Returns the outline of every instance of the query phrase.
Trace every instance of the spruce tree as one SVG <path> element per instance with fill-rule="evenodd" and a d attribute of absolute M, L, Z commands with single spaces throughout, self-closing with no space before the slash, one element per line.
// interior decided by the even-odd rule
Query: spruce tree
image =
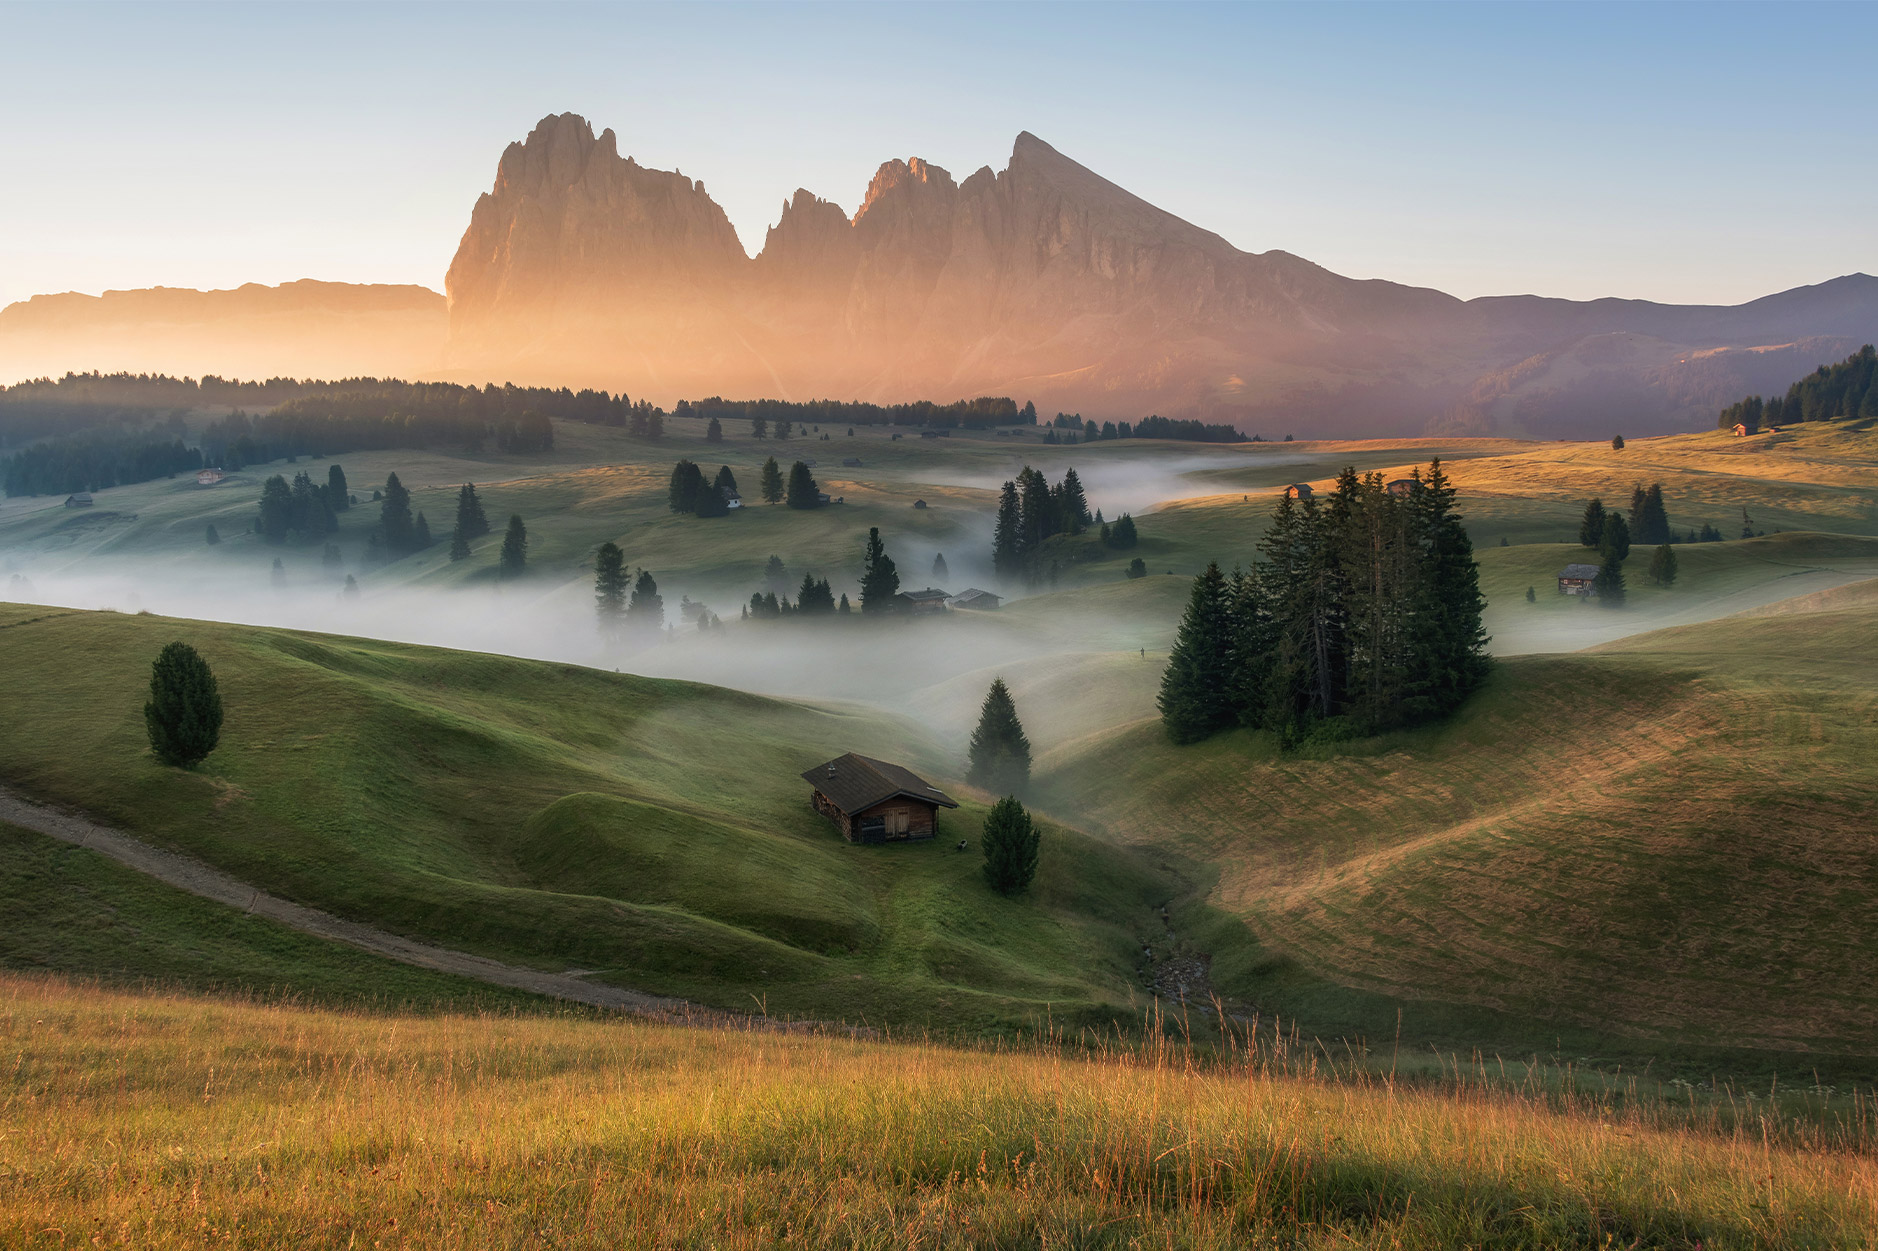
<path fill-rule="evenodd" d="M 453 529 L 449 558 L 454 563 L 467 557 L 470 553 L 470 547 L 461 529 Z"/>
<path fill-rule="evenodd" d="M 811 509 L 819 507 L 821 502 L 819 488 L 808 467 L 804 462 L 798 460 L 793 463 L 789 474 L 785 500 L 786 506 L 793 509 Z"/>
<path fill-rule="evenodd" d="M 1673 547 L 1666 542 L 1661 544 L 1654 550 L 1647 575 L 1656 586 L 1667 587 L 1673 584 L 1677 575 L 1677 557 Z"/>
<path fill-rule="evenodd" d="M 1031 746 L 1021 724 L 1010 693 L 1001 678 L 994 678 L 983 703 L 980 720 L 970 740 L 968 782 L 995 793 L 1013 795 L 1022 793 L 1028 785 L 1031 763 Z"/>
<path fill-rule="evenodd" d="M 148 738 L 153 752 L 168 765 L 189 768 L 199 763 L 217 748 L 224 712 L 216 680 L 208 665 L 194 648 L 180 641 L 166 644 L 153 664 L 149 699 L 144 710 Z"/>
<path fill-rule="evenodd" d="M 778 464 L 773 456 L 765 461 L 760 473 L 760 495 L 766 503 L 772 504 L 782 501 L 785 493 L 785 484 Z"/>
<path fill-rule="evenodd" d="M 1040 838 L 1034 822 L 1022 805 L 1014 796 L 1006 796 L 993 805 L 986 817 L 981 836 L 984 875 L 991 888 L 1001 894 L 1014 895 L 1027 889 L 1034 879 L 1037 867 Z"/>
<path fill-rule="evenodd" d="M 287 577 L 283 562 L 277 556 L 273 561 L 270 573 L 271 583 L 274 588 L 284 588 L 287 583 Z"/>
<path fill-rule="evenodd" d="M 293 503 L 291 491 L 284 476 L 274 475 L 265 481 L 259 511 L 259 532 L 265 542 L 274 545 L 285 544 L 293 519 Z"/>
<path fill-rule="evenodd" d="M 949 571 L 943 553 L 941 552 L 936 554 L 932 569 L 932 575 L 936 584 L 942 584 L 949 579 Z"/>
<path fill-rule="evenodd" d="M 1618 608 L 1624 605 L 1627 591 L 1620 558 L 1616 556 L 1613 548 L 1607 545 L 1602 552 L 1602 562 L 1593 584 L 1601 604 L 1608 608 Z"/>
<path fill-rule="evenodd" d="M 349 486 L 341 464 L 335 463 L 329 466 L 327 489 L 327 500 L 332 510 L 338 512 L 347 510 L 350 506 Z"/>
<path fill-rule="evenodd" d="M 1069 467 L 1066 471 L 1061 487 L 1060 499 L 1063 512 L 1063 528 L 1067 533 L 1080 534 L 1090 524 L 1091 517 L 1085 493 L 1075 469 Z"/>
<path fill-rule="evenodd" d="M 880 614 L 892 612 L 898 608 L 899 580 L 894 562 L 886 553 L 877 526 L 869 529 L 864 558 L 864 568 L 861 580 L 861 611 L 866 614 Z"/>
<path fill-rule="evenodd" d="M 499 569 L 502 577 L 519 577 L 525 572 L 527 563 L 527 536 L 525 526 L 519 514 L 511 514 L 499 556 Z"/>
<path fill-rule="evenodd" d="M 393 473 L 388 476 L 384 489 L 379 527 L 386 549 L 395 556 L 402 556 L 414 549 L 414 520 L 410 506 L 409 493 L 402 485 L 397 475 Z"/>
<path fill-rule="evenodd" d="M 1124 513 L 1109 526 L 1107 545 L 1115 550 L 1128 550 L 1138 546 L 1138 537 L 1135 523 L 1131 514 Z"/>
<path fill-rule="evenodd" d="M 1406 710 L 1415 718 L 1452 711 L 1485 680 L 1490 664 L 1486 651 L 1487 636 L 1483 624 L 1485 601 L 1479 587 L 1478 567 L 1462 516 L 1455 509 L 1456 492 L 1436 457 L 1420 488 L 1409 497 L 1419 514 L 1419 528 L 1423 549 L 1415 580 L 1419 585 L 1407 650 Z"/>
<path fill-rule="evenodd" d="M 1593 498 L 1586 507 L 1581 523 L 1578 540 L 1581 546 L 1595 549 L 1601 546 L 1605 521 L 1605 511 L 1600 498 Z"/>
<path fill-rule="evenodd" d="M 211 546 L 219 544 L 221 540 L 217 529 L 214 523 L 208 523 L 205 538 L 206 544 Z"/>
<path fill-rule="evenodd" d="M 1225 577 L 1215 562 L 1195 581 L 1163 678 L 1158 703 L 1168 737 L 1177 744 L 1194 743 L 1232 724 L 1235 719 L 1229 696 L 1233 680 Z"/>
<path fill-rule="evenodd" d="M 417 515 L 416 521 L 413 527 L 413 544 L 415 550 L 424 550 L 432 545 L 433 539 L 427 519 L 421 510 Z"/>
<path fill-rule="evenodd" d="M 457 510 L 453 533 L 460 536 L 466 544 L 489 533 L 490 529 L 482 504 L 473 485 L 465 483 L 460 489 L 457 504 Z"/>
<path fill-rule="evenodd" d="M 849 615 L 853 611 L 848 597 L 844 592 L 840 597 L 838 608 L 838 613 L 842 615 Z"/>
<path fill-rule="evenodd" d="M 683 514 L 698 513 L 703 495 L 708 489 L 698 465 L 688 460 L 682 460 L 675 465 L 670 478 L 668 490 L 668 505 L 671 512 Z"/>
<path fill-rule="evenodd" d="M 1599 547 L 1600 552 L 1608 550 L 1615 551 L 1617 560 L 1621 562 L 1628 557 L 1632 544 L 1630 528 L 1621 513 L 1613 512 L 1606 515 L 1603 534 Z"/>
<path fill-rule="evenodd" d="M 713 416 L 708 421 L 706 429 L 706 439 L 708 443 L 716 444 L 722 442 L 723 436 L 721 424 L 717 417 Z"/>
<path fill-rule="evenodd" d="M 638 573 L 626 612 L 626 621 L 632 633 L 648 638 L 655 637 L 664 626 L 663 600 L 656 583 L 649 571 L 641 569 Z"/>
<path fill-rule="evenodd" d="M 719 470 L 713 482 L 714 488 L 720 493 L 740 494 L 735 477 L 729 466 L 723 464 Z"/>
<path fill-rule="evenodd" d="M 623 626 L 627 604 L 628 578 L 623 561 L 623 551 L 614 543 L 609 541 L 602 544 L 597 551 L 595 563 L 595 588 L 596 608 L 600 633 L 607 638 L 617 637 Z"/>
<path fill-rule="evenodd" d="M 1006 481 L 1002 488 L 994 527 L 993 550 L 993 564 L 995 572 L 1002 578 L 1015 579 L 1022 570 L 1022 519 L 1021 506 L 1014 481 Z"/>

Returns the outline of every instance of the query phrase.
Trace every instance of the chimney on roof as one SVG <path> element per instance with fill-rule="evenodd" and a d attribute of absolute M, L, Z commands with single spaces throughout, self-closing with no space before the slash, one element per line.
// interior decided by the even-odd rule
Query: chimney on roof
<path fill-rule="evenodd" d="M 834 778 L 836 775 L 836 762 L 830 761 L 827 767 L 827 774 L 830 779 Z"/>

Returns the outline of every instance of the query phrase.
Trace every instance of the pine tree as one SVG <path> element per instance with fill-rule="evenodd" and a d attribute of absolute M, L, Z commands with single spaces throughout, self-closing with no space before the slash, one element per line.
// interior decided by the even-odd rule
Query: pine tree
<path fill-rule="evenodd" d="M 1646 490 L 1639 484 L 1634 492 L 1629 527 L 1632 540 L 1637 544 L 1656 545 L 1669 542 L 1671 530 L 1660 483 L 1654 483 Z"/>
<path fill-rule="evenodd" d="M 153 752 L 167 764 L 188 769 L 199 763 L 217 748 L 224 710 L 215 677 L 202 657 L 190 645 L 177 641 L 165 646 L 153 664 L 149 700 L 144 709 L 148 738 Z"/>
<path fill-rule="evenodd" d="M 1536 587 L 1529 585 L 1526 594 L 1526 602 L 1531 603 L 1536 603 Z"/>
<path fill-rule="evenodd" d="M 780 590 L 787 587 L 789 579 L 786 566 L 779 556 L 771 555 L 766 562 L 764 576 L 765 585 L 772 590 Z"/>
<path fill-rule="evenodd" d="M 1235 717 L 1228 697 L 1233 680 L 1225 579 L 1217 564 L 1211 564 L 1196 581 L 1162 680 L 1158 704 L 1168 736 L 1178 744 L 1195 742 L 1234 723 Z"/>
<path fill-rule="evenodd" d="M 1586 507 L 1579 531 L 1579 543 L 1586 548 L 1598 548 L 1602 544 L 1605 519 L 1605 511 L 1600 498 L 1593 498 Z"/>
<path fill-rule="evenodd" d="M 841 596 L 839 601 L 838 610 L 839 614 L 848 615 L 853 611 L 848 597 L 844 592 Z"/>
<path fill-rule="evenodd" d="M 797 612 L 808 615 L 822 615 L 833 614 L 837 609 L 831 585 L 826 579 L 816 580 L 812 574 L 805 574 L 797 594 Z"/>
<path fill-rule="evenodd" d="M 1432 461 L 1420 489 L 1410 494 L 1411 506 L 1420 512 L 1417 526 L 1423 546 L 1420 567 L 1414 574 L 1421 590 L 1414 603 L 1405 700 L 1406 710 L 1414 719 L 1451 712 L 1485 680 L 1490 664 L 1485 651 L 1488 639 L 1483 624 L 1485 600 L 1480 591 L 1478 570 L 1469 536 L 1454 506 L 1457 494 L 1437 458 Z"/>
<path fill-rule="evenodd" d="M 527 536 L 525 526 L 519 514 L 511 514 L 499 556 L 499 569 L 502 577 L 519 577 L 525 572 L 527 563 Z"/>
<path fill-rule="evenodd" d="M 716 444 L 723 441 L 722 425 L 716 416 L 709 418 L 706 429 L 706 439 L 708 443 Z"/>
<path fill-rule="evenodd" d="M 701 498 L 708 489 L 698 466 L 689 460 L 682 460 L 675 465 L 670 478 L 668 490 L 668 505 L 671 512 L 683 514 L 698 513 Z"/>
<path fill-rule="evenodd" d="M 467 557 L 470 553 L 470 547 L 460 527 L 453 530 L 449 558 L 451 562 L 457 562 Z"/>
<path fill-rule="evenodd" d="M 346 511 L 350 506 L 350 496 L 346 476 L 341 465 L 336 463 L 329 466 L 327 489 L 327 498 L 330 508 L 335 512 Z"/>
<path fill-rule="evenodd" d="M 767 422 L 765 418 L 759 416 L 752 418 L 752 437 L 764 440 L 767 436 Z"/>
<path fill-rule="evenodd" d="M 1615 551 L 1617 560 L 1621 562 L 1628 557 L 1632 544 L 1630 528 L 1621 513 L 1613 512 L 1606 515 L 1602 538 L 1599 547 L 1600 552 Z"/>
<path fill-rule="evenodd" d="M 1006 895 L 1014 895 L 1027 889 L 1034 879 L 1037 867 L 1040 839 L 1034 821 L 1015 797 L 1008 796 L 997 801 L 986 816 L 981 836 L 984 876 L 993 890 Z"/>
<path fill-rule="evenodd" d="M 1138 546 L 1138 537 L 1132 514 L 1124 513 L 1107 527 L 1106 546 L 1116 550 L 1128 550 Z"/>
<path fill-rule="evenodd" d="M 1075 469 L 1069 467 L 1063 479 L 1060 499 L 1063 512 L 1063 528 L 1066 532 L 1074 534 L 1082 533 L 1090 523 L 1091 517 L 1085 493 Z"/>
<path fill-rule="evenodd" d="M 293 516 L 293 504 L 291 491 L 284 476 L 274 475 L 265 481 L 259 511 L 259 532 L 266 543 L 278 545 L 286 542 Z"/>
<path fill-rule="evenodd" d="M 949 571 L 943 553 L 941 552 L 936 554 L 932 569 L 932 574 L 936 585 L 940 585 L 949 579 Z"/>
<path fill-rule="evenodd" d="M 769 457 L 760 471 L 760 494 L 765 502 L 771 504 L 779 502 L 784 498 L 785 490 L 784 481 L 778 464 L 774 457 Z"/>
<path fill-rule="evenodd" d="M 415 550 L 424 550 L 432 545 L 433 540 L 429 525 L 424 513 L 420 511 L 417 516 L 413 529 L 413 544 Z"/>
<path fill-rule="evenodd" d="M 638 573 L 626 611 L 626 623 L 633 633 L 649 638 L 655 636 L 664 626 L 663 600 L 656 583 L 649 571 L 641 569 Z"/>
<path fill-rule="evenodd" d="M 1659 545 L 1653 553 L 1648 571 L 1648 575 L 1654 584 L 1661 587 L 1667 587 L 1673 584 L 1677 575 L 1677 557 L 1673 547 L 1666 542 Z"/>
<path fill-rule="evenodd" d="M 808 467 L 803 461 L 793 462 L 789 475 L 785 501 L 787 507 L 794 509 L 811 509 L 819 507 L 821 502 L 819 488 Z"/>
<path fill-rule="evenodd" d="M 1000 578 L 1013 579 L 1022 571 L 1022 521 L 1021 506 L 1014 480 L 1003 483 L 995 522 L 993 545 L 993 567 Z"/>
<path fill-rule="evenodd" d="M 456 519 L 453 533 L 460 535 L 466 544 L 489 533 L 490 529 L 482 504 L 473 485 L 466 483 L 461 487 L 458 498 Z"/>
<path fill-rule="evenodd" d="M 1608 608 L 1618 608 L 1623 606 L 1627 591 L 1620 558 L 1616 556 L 1613 548 L 1608 545 L 1602 550 L 1602 563 L 1593 583 L 1597 595 L 1602 605 Z"/>
<path fill-rule="evenodd" d="M 735 477 L 729 466 L 725 465 L 720 467 L 713 483 L 714 488 L 721 494 L 740 494 Z"/>
<path fill-rule="evenodd" d="M 861 611 L 866 614 L 880 614 L 895 611 L 898 606 L 897 598 L 900 584 L 894 562 L 886 553 L 877 526 L 869 529 L 865 552 L 863 575 L 861 579 Z"/>
<path fill-rule="evenodd" d="M 1025 466 L 1018 476 L 1017 481 L 1021 512 L 1019 552 L 1026 560 L 1055 532 L 1056 506 L 1051 497 L 1047 480 L 1042 473 Z"/>
<path fill-rule="evenodd" d="M 205 538 L 206 544 L 211 546 L 219 544 L 221 540 L 217 529 L 214 523 L 208 523 Z"/>
<path fill-rule="evenodd" d="M 995 793 L 1013 795 L 1021 793 L 1028 786 L 1031 764 L 1031 748 L 1008 689 L 1001 678 L 995 678 L 982 705 L 980 721 L 970 740 L 968 782 Z"/>
<path fill-rule="evenodd" d="M 623 561 L 623 551 L 614 543 L 609 541 L 602 544 L 597 551 L 595 563 L 595 587 L 596 607 L 600 633 L 608 639 L 617 637 L 623 626 L 627 603 L 628 580 Z"/>
<path fill-rule="evenodd" d="M 414 519 L 411 511 L 409 493 L 402 485 L 397 475 L 393 473 L 388 476 L 384 489 L 379 527 L 386 549 L 394 556 L 404 555 L 414 549 Z"/>

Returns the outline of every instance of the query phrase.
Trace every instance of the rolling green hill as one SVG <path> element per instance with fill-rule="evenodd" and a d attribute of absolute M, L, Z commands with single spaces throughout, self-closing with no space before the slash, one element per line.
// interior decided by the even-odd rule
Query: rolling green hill
<path fill-rule="evenodd" d="M 1031 898 L 1007 901 L 983 886 L 976 857 L 952 850 L 959 836 L 976 841 L 982 806 L 945 814 L 937 843 L 897 847 L 849 847 L 809 807 L 799 771 L 847 749 L 894 756 L 943 780 L 956 774 L 958 745 L 933 742 L 911 724 L 853 710 L 784 703 L 725 690 L 495 657 L 245 627 L 0 606 L 0 662 L 10 676 L 9 715 L 0 721 L 0 780 L 35 798 L 75 807 L 158 845 L 189 853 L 275 894 L 444 946 L 554 971 L 577 967 L 598 979 L 727 1008 L 958 1029 L 1003 1028 L 1041 1017 L 1102 1019 L 1132 1010 L 1138 930 L 1180 884 L 1138 856 L 1061 828 L 1047 830 L 1043 872 Z M 198 773 L 162 768 L 146 751 L 140 713 L 151 656 L 177 636 L 197 646 L 215 667 L 229 709 L 222 747 Z"/>

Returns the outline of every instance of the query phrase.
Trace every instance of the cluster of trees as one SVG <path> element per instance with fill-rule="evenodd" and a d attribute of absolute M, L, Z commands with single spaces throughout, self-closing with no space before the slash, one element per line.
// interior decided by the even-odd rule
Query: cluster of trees
<path fill-rule="evenodd" d="M 1060 534 L 1081 534 L 1094 522 L 1083 487 L 1074 469 L 1067 469 L 1061 482 L 1051 485 L 1044 474 L 1026 465 L 1015 478 L 1002 485 L 993 538 L 993 565 L 1001 577 L 1034 577 L 1037 572 L 1037 558 L 1046 541 Z"/>
<path fill-rule="evenodd" d="M 451 539 L 450 560 L 455 563 L 470 556 L 470 542 L 491 532 L 490 527 L 480 499 L 473 485 L 465 482 L 460 488 Z"/>
<path fill-rule="evenodd" d="M 521 454 L 551 450 L 554 438 L 549 415 L 532 409 L 491 421 L 447 410 L 409 411 L 393 408 L 379 396 L 357 397 L 341 394 L 294 401 L 256 417 L 239 410 L 205 426 L 198 439 L 205 458 L 232 472 L 251 464 L 304 455 L 324 456 L 359 450 L 411 449 L 442 445 L 459 446 L 471 454 L 480 454 L 490 441 L 502 452 Z"/>
<path fill-rule="evenodd" d="M 1099 425 L 1093 420 L 1085 420 L 1078 414 L 1058 413 L 1052 424 L 1056 429 L 1073 431 L 1085 441 L 1142 438 L 1218 443 L 1261 442 L 1257 436 L 1247 436 L 1229 424 L 1209 424 L 1196 420 L 1180 420 L 1151 415 L 1133 423 L 1106 421 Z M 1060 441 L 1053 430 L 1045 442 Z"/>
<path fill-rule="evenodd" d="M 335 463 L 328 467 L 327 482 L 315 484 L 305 471 L 297 473 L 290 485 L 283 475 L 274 475 L 265 481 L 259 505 L 257 531 L 265 542 L 276 545 L 319 541 L 338 529 L 337 515 L 350 507 L 349 490 L 343 467 Z"/>
<path fill-rule="evenodd" d="M 1028 888 L 1036 874 L 1040 841 L 1038 828 L 1017 797 L 1029 784 L 1032 750 L 1010 693 L 1001 678 L 995 678 L 982 704 L 980 720 L 970 740 L 967 781 L 1002 797 L 989 810 L 982 831 L 983 872 L 988 884 L 1001 894 L 1014 895 Z"/>
<path fill-rule="evenodd" d="M 714 480 L 707 483 L 700 468 L 690 460 L 680 460 L 672 472 L 668 492 L 668 504 L 672 512 L 708 518 L 726 516 L 729 511 L 729 497 L 740 494 L 734 475 L 729 466 L 721 466 Z"/>
<path fill-rule="evenodd" d="M 828 579 L 816 579 L 812 573 L 805 573 L 793 605 L 786 595 L 780 596 L 773 590 L 755 592 L 743 610 L 744 620 L 776 619 L 800 615 L 809 617 L 851 613 L 852 609 L 845 592 L 837 600 Z"/>
<path fill-rule="evenodd" d="M 643 642 L 655 639 L 664 628 L 664 602 L 652 574 L 642 567 L 633 574 L 627 573 L 622 549 L 610 541 L 601 545 L 596 554 L 596 607 L 600 632 L 609 642 L 630 639 Z"/>
<path fill-rule="evenodd" d="M 1476 561 L 1449 480 L 1436 459 L 1406 495 L 1391 493 L 1378 473 L 1361 476 L 1348 467 L 1324 500 L 1281 499 L 1252 570 L 1227 577 L 1213 564 L 1196 582 L 1162 681 L 1159 704 L 1167 734 L 1177 743 L 1191 743 L 1236 725 L 1274 730 L 1287 742 L 1309 734 L 1369 733 L 1436 719 L 1452 711 L 1483 681 L 1489 669 Z"/>
<path fill-rule="evenodd" d="M 90 430 L 29 445 L 0 463 L 0 475 L 7 497 L 71 493 L 132 484 L 199 470 L 204 464 L 201 453 L 174 436 L 106 428 Z"/>
<path fill-rule="evenodd" d="M 1726 430 L 1739 423 L 1754 431 L 1766 426 L 1839 419 L 1878 417 L 1878 351 L 1870 343 L 1840 363 L 1822 367 L 1790 386 L 1784 396 L 1748 397 L 1720 411 L 1717 426 Z"/>
<path fill-rule="evenodd" d="M 1700 532 L 1691 529 L 1686 539 L 1679 538 L 1671 528 L 1660 483 L 1652 483 L 1647 489 L 1640 484 L 1634 486 L 1628 519 L 1618 510 L 1606 510 L 1600 498 L 1593 498 L 1586 506 L 1579 533 L 1579 544 L 1599 552 L 1600 564 L 1595 586 L 1600 603 L 1606 607 L 1622 607 L 1628 593 L 1622 566 L 1634 544 L 1654 546 L 1648 577 L 1658 586 L 1670 586 L 1677 577 L 1677 559 L 1671 544 L 1682 542 L 1720 541 L 1721 533 L 1705 523 Z"/>
<path fill-rule="evenodd" d="M 941 405 L 928 401 L 891 405 L 829 400 L 795 402 L 771 399 L 729 400 L 715 396 L 695 401 L 679 401 L 672 415 L 720 420 L 736 418 L 752 421 L 755 437 L 764 438 L 772 427 L 780 438 L 788 438 L 791 428 L 823 424 L 839 426 L 876 425 L 946 428 L 976 428 L 1037 422 L 1034 404 L 1026 403 L 1021 409 L 1010 397 L 982 397 Z"/>

